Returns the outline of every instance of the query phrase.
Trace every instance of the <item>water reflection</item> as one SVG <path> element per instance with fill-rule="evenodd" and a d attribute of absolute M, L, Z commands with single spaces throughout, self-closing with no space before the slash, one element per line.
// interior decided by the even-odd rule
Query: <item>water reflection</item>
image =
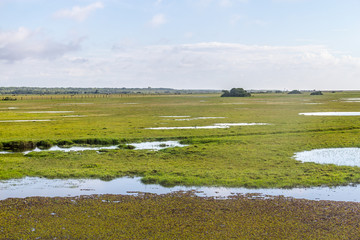
<path fill-rule="evenodd" d="M 21 152 L 25 155 L 32 152 L 54 151 L 70 152 L 71 151 L 80 151 L 93 150 L 97 151 L 102 150 L 109 150 L 118 149 L 119 147 L 118 145 L 114 145 L 112 146 L 88 147 L 74 146 L 70 147 L 66 147 L 52 146 L 51 148 L 47 149 L 41 149 L 37 148 L 27 151 Z M 159 150 L 167 148 L 176 147 L 184 147 L 188 145 L 181 144 L 177 141 L 153 141 L 155 142 L 150 142 L 132 143 L 128 145 L 134 146 L 135 151 L 136 150 Z M 15 152 L 1 151 L 0 150 L 0 154 L 10 154 Z"/>
<path fill-rule="evenodd" d="M 345 98 L 341 99 L 342 101 L 347 102 L 360 102 L 360 98 Z"/>
<path fill-rule="evenodd" d="M 265 125 L 270 125 L 267 123 L 216 123 L 216 124 L 208 126 L 193 126 L 175 127 L 160 127 L 146 128 L 144 129 L 157 130 L 171 130 L 192 129 L 222 129 L 229 128 L 232 126 L 246 126 Z"/>
<path fill-rule="evenodd" d="M 322 164 L 333 164 L 341 166 L 356 166 L 360 167 L 360 148 L 328 148 L 326 149 L 316 149 L 309 151 L 300 152 L 295 154 L 294 157 L 297 160 L 303 162 L 312 162 Z"/>
<path fill-rule="evenodd" d="M 0 200 L 11 198 L 22 198 L 34 196 L 53 197 L 61 197 L 85 195 L 100 194 L 114 194 L 135 195 L 139 192 L 145 192 L 159 194 L 164 194 L 176 191 L 187 191 L 194 190 L 198 196 L 219 197 L 224 198 L 236 194 L 258 193 L 262 196 L 277 196 L 282 195 L 286 197 L 302 198 L 312 200 L 322 200 L 349 201 L 360 202 L 360 187 L 354 186 L 326 187 L 301 188 L 285 189 L 258 189 L 236 188 L 214 187 L 192 187 L 178 186 L 169 188 L 154 184 L 142 184 L 140 177 L 132 178 L 127 177 L 115 179 L 111 181 L 104 181 L 97 179 L 50 179 L 31 177 L 21 179 L 4 180 L 0 181 Z"/>
<path fill-rule="evenodd" d="M 157 141 L 153 142 L 150 142 L 134 143 L 129 144 L 135 147 L 135 150 L 159 150 L 172 147 L 184 147 L 188 145 L 180 144 L 179 141 Z"/>
<path fill-rule="evenodd" d="M 299 115 L 312 116 L 360 116 L 360 112 L 311 112 L 307 113 L 299 113 Z"/>
<path fill-rule="evenodd" d="M 111 150 L 112 149 L 116 149 L 118 148 L 117 144 L 116 146 L 112 146 L 94 147 L 79 147 L 75 146 L 67 148 L 62 148 L 58 146 L 54 146 L 48 149 L 43 149 L 35 148 L 35 149 L 23 152 L 24 154 L 25 155 L 32 152 L 36 152 L 51 151 L 60 151 L 64 152 L 77 151 L 94 150 L 98 150 L 107 149 Z"/>

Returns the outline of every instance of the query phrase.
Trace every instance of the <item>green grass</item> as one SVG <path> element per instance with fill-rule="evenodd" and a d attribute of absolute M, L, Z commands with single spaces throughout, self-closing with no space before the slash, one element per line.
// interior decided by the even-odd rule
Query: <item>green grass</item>
<path fill-rule="evenodd" d="M 163 139 L 178 139 L 190 145 L 186 147 L 155 151 L 123 149 L 103 151 L 99 154 L 93 151 L 63 153 L 59 152 L 30 153 L 27 157 L 18 153 L 11 155 L 0 155 L 0 179 L 18 178 L 25 176 L 37 176 L 53 178 L 93 178 L 110 179 L 122 176 L 142 176 L 145 183 L 158 183 L 169 186 L 178 185 L 202 185 L 264 187 L 291 187 L 298 186 L 341 185 L 360 182 L 360 168 L 310 163 L 300 163 L 292 158 L 295 152 L 320 148 L 341 147 L 359 147 L 360 117 L 331 117 L 299 116 L 299 112 L 336 111 L 357 111 L 360 104 L 341 101 L 342 98 L 360 97 L 360 92 L 347 92 L 331 93 L 325 92 L 323 96 L 275 94 L 256 94 L 250 98 L 221 98 L 217 95 L 147 96 L 92 98 L 52 98 L 39 96 L 11 102 L 0 102 L 0 121 L 12 120 L 48 119 L 53 121 L 45 122 L 8 123 L 0 122 L 0 135 L 3 148 L 8 142 L 21 141 L 47 146 L 53 144 L 114 144 Z M 254 122 L 271 124 L 263 126 L 239 126 L 226 129 L 163 130 L 149 130 L 148 127 L 203 126 L 218 123 L 236 123 L 238 122 Z M 225 119 L 207 119 L 182 121 L 160 116 L 185 116 L 197 117 L 225 117 Z M 35 111 L 75 111 L 71 113 L 28 113 Z M 80 115 L 83 117 L 64 117 L 67 115 Z M 11 110 L 7 107 L 18 107 Z"/>

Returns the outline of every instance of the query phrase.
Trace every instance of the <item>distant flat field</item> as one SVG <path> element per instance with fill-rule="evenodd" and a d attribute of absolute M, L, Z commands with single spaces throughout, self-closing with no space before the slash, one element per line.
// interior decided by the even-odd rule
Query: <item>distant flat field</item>
<path fill-rule="evenodd" d="M 18 101 L 0 101 L 0 131 L 2 141 L 13 140 L 23 140 L 66 139 L 99 137 L 118 138 L 152 138 L 161 137 L 170 138 L 195 136 L 219 136 L 260 134 L 282 132 L 302 132 L 315 130 L 344 129 L 360 127 L 357 116 L 322 117 L 298 115 L 302 113 L 321 112 L 354 112 L 359 111 L 360 101 L 352 100 L 360 96 L 360 92 L 350 92 L 326 93 L 322 96 L 311 96 L 307 93 L 298 95 L 280 94 L 255 94 L 248 98 L 221 98 L 217 95 L 128 95 L 88 95 L 38 96 L 34 95 L 20 96 L 12 96 Z M 196 127 L 209 126 L 220 123 L 268 123 L 272 126 L 233 127 L 224 129 L 200 129 L 196 131 L 190 129 L 152 130 L 147 128 Z M 42 122 L 38 120 L 47 120 Z"/>
<path fill-rule="evenodd" d="M 248 98 L 222 98 L 215 94 L 189 95 L 76 95 L 11 96 L 17 101 L 0 101 L 0 136 L 2 142 L 17 141 L 35 141 L 48 140 L 53 141 L 81 139 L 116 139 L 126 143 L 156 140 L 180 140 L 189 146 L 181 148 L 171 148 L 158 151 L 124 149 L 112 150 L 99 154 L 94 151 L 87 151 L 80 154 L 75 152 L 46 152 L 34 153 L 24 156 L 20 153 L 0 155 L 0 180 L 28 176 L 39 176 L 55 178 L 82 178 L 87 177 L 108 179 L 124 176 L 142 176 L 144 182 L 159 183 L 165 185 L 202 185 L 264 187 L 288 187 L 301 186 L 340 185 L 360 182 L 360 168 L 327 164 L 301 163 L 293 158 L 295 153 L 308 150 L 324 148 L 359 147 L 360 117 L 353 113 L 360 111 L 360 92 L 324 92 L 323 96 L 312 96 L 308 93 L 292 95 L 282 93 L 276 94 L 255 94 Z M 310 114 L 303 113 L 317 113 L 328 112 L 352 112 L 348 115 Z"/>

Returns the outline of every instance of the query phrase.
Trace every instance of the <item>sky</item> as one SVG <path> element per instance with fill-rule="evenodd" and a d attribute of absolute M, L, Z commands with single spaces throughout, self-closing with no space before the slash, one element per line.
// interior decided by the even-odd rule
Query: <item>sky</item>
<path fill-rule="evenodd" d="M 0 87 L 20 86 L 35 87 L 141 87 L 188 89 L 229 89 L 235 87 L 241 87 L 247 89 L 277 89 L 360 90 L 360 1 L 356 0 L 99 0 L 0 0 Z"/>

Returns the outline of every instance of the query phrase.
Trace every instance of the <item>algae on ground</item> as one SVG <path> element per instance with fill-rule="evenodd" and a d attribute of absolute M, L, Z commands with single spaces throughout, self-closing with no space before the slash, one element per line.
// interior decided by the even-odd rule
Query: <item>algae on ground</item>
<path fill-rule="evenodd" d="M 189 193 L 174 193 L 165 195 L 143 194 L 136 196 L 112 195 L 99 195 L 68 198 L 43 198 L 35 197 L 23 199 L 9 199 L 0 201 L 0 239 L 7 239 L 117 239 L 263 239 L 358 239 L 360 232 L 358 225 L 359 219 L 360 203 L 323 201 L 313 201 L 278 197 L 270 199 L 260 199 L 255 195 L 244 196 L 240 195 L 225 200 L 197 197 Z"/>

